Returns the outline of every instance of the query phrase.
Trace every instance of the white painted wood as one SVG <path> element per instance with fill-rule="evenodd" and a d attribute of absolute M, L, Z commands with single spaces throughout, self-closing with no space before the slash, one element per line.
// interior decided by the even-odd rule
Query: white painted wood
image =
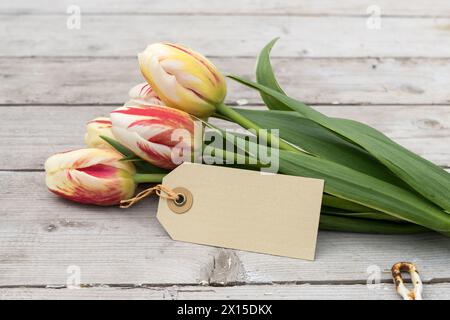
<path fill-rule="evenodd" d="M 172 0 L 168 3 L 160 0 L 131 0 L 126 1 L 114 0 L 98 0 L 94 2 L 87 0 L 79 0 L 75 2 L 80 8 L 82 13 L 111 14 L 149 14 L 153 15 L 164 14 L 228 14 L 232 15 L 247 14 L 251 15 L 264 14 L 311 15 L 353 15 L 366 16 L 368 6 L 378 5 L 382 15 L 417 16 L 439 16 L 448 15 L 450 11 L 450 3 L 445 0 L 433 0 L 431 4 L 425 1 L 417 0 L 399 0 L 395 1 L 385 0 L 347 0 L 343 2 L 338 2 L 331 0 L 304 0 L 300 1 L 294 0 L 230 0 L 226 1 L 218 0 Z M 68 6 L 75 3 L 70 0 L 61 0 L 56 2 L 51 0 L 17 0 L 0 3 L 0 13 L 15 14 L 65 14 Z"/>
<path fill-rule="evenodd" d="M 84 147 L 85 122 L 99 116 L 107 116 L 110 111 L 117 107 L 111 106 L 28 106 L 22 107 L 0 107 L 0 114 L 2 121 L 0 128 L 0 149 L 4 150 L 0 159 L 0 169 L 4 170 L 31 169 L 43 169 L 44 162 L 51 154 L 71 149 Z M 450 150 L 446 146 L 450 145 L 450 106 L 341 106 L 316 106 L 317 110 L 331 116 L 350 118 L 364 122 L 375 127 L 406 147 L 439 165 L 450 167 Z M 230 123 L 214 122 L 229 127 Z"/>
<path fill-rule="evenodd" d="M 319 104 L 446 104 L 450 103 L 450 78 L 450 59 L 312 59 L 308 58 L 296 59 L 284 59 L 274 58 L 273 65 L 280 83 L 287 93 L 308 103 Z M 63 58 L 14 58 L 0 59 L 0 77 L 2 81 L 0 88 L 0 104 L 52 104 L 56 103 L 83 104 L 122 104 L 127 97 L 128 89 L 143 80 L 138 67 L 137 58 L 128 58 L 77 59 Z M 213 58 L 212 60 L 224 74 L 234 74 L 254 79 L 254 70 L 255 58 Z M 238 100 L 246 100 L 251 103 L 261 103 L 258 92 L 256 92 L 229 79 L 227 101 L 234 104 Z"/>
<path fill-rule="evenodd" d="M 366 283 L 368 268 L 378 267 L 382 281 L 390 281 L 390 272 L 385 272 L 396 262 L 405 260 L 415 262 L 424 281 L 447 281 L 450 277 L 450 257 L 449 253 L 450 239 L 437 234 L 395 236 L 320 232 L 315 262 L 211 247 L 172 241 L 155 218 L 157 200 L 153 198 L 143 201 L 127 211 L 116 208 L 106 208 L 80 205 L 60 199 L 46 190 L 43 172 L 0 172 L 0 189 L 2 193 L 2 207 L 0 211 L 0 286 L 43 285 L 65 285 L 69 275 L 67 271 L 69 266 L 78 266 L 81 271 L 80 282 L 87 284 L 196 284 L 209 282 L 221 284 L 247 283 L 296 282 Z"/>
<path fill-rule="evenodd" d="M 325 300 L 346 299 L 365 300 L 402 300 L 395 292 L 394 284 L 381 284 L 370 289 L 364 285 L 317 285 L 304 284 L 300 285 L 268 285 L 224 287 L 180 286 L 135 288 L 131 287 L 103 287 L 72 289 L 28 288 L 18 288 L 0 289 L 0 299 L 55 299 L 59 300 L 68 299 L 141 299 L 151 300 L 204 299 L 234 299 L 267 300 L 271 299 L 278 300 L 311 300 L 316 299 Z M 427 300 L 445 300 L 450 298 L 450 284 L 425 284 L 423 298 Z"/>
<path fill-rule="evenodd" d="M 160 41 L 180 42 L 210 56 L 255 56 L 264 45 L 273 38 L 281 36 L 282 40 L 274 50 L 274 56 L 291 57 L 366 57 L 370 56 L 413 57 L 445 57 L 450 55 L 450 18 L 399 18 L 383 17 L 380 30 L 367 28 L 367 17 L 339 17 L 255 16 L 240 16 L 238 20 L 233 16 L 188 16 L 161 15 L 149 17 L 144 15 L 129 16 L 115 15 L 83 15 L 80 29 L 67 28 L 67 15 L 5 15 L 0 21 L 0 38 L 4 39 L 0 52 L 0 56 L 134 56 L 145 48 L 147 44 Z"/>
<path fill-rule="evenodd" d="M 81 10 L 81 30 L 67 29 L 67 7 L 74 1 L 18 0 L 0 3 L 0 37 L 3 41 L 0 50 L 0 118 L 0 184 L 2 204 L 0 211 L 0 298 L 117 299 L 398 299 L 391 284 L 389 269 L 394 262 L 409 260 L 416 264 L 425 283 L 425 299 L 448 299 L 450 295 L 450 239 L 435 234 L 392 236 L 320 232 L 316 260 L 312 262 L 172 241 L 155 219 L 156 199 L 147 199 L 128 211 L 79 205 L 60 199 L 46 191 L 43 172 L 13 172 L 8 170 L 42 170 L 45 159 L 52 153 L 82 146 L 84 123 L 94 117 L 104 115 L 125 100 L 128 88 L 141 80 L 135 57 L 148 43 L 165 40 L 181 42 L 209 56 L 223 72 L 253 77 L 254 57 L 271 38 L 282 36 L 274 51 L 274 65 L 282 85 L 288 93 L 309 103 L 324 105 L 316 107 L 328 115 L 356 119 L 376 127 L 403 145 L 440 165 L 450 167 L 450 111 L 449 107 L 450 1 L 435 0 L 432 4 L 418 0 L 351 0 L 339 2 L 329 0 L 283 1 L 241 0 L 180 1 L 105 1 L 76 0 Z M 228 103 L 246 102 L 250 105 L 259 102 L 257 93 L 230 82 Z M 54 288 L 66 286 L 69 266 L 80 266 L 82 283 L 89 287 L 77 290 Z M 367 29 L 368 5 L 378 5 L 382 14 L 381 29 Z M 383 284 L 377 289 L 370 291 L 365 284 L 368 278 L 368 269 L 373 272 L 378 267 Z M 229 285 L 224 287 L 202 286 L 198 284 Z"/>

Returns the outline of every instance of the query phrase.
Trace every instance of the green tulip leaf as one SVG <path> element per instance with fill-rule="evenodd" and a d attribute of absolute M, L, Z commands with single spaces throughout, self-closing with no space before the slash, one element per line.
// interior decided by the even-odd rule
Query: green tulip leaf
<path fill-rule="evenodd" d="M 365 211 L 358 212 L 342 210 L 337 209 L 332 207 L 322 206 L 321 212 L 328 215 L 332 215 L 345 217 L 352 218 L 360 218 L 377 220 L 388 221 L 392 221 L 400 223 L 406 223 L 401 219 L 379 212 L 373 211 L 363 212 Z"/>
<path fill-rule="evenodd" d="M 308 155 L 280 150 L 280 172 L 285 174 L 323 179 L 325 180 L 325 185 L 324 192 L 350 201 L 406 221 L 411 222 L 436 231 L 448 236 L 450 236 L 450 216 L 442 211 L 443 210 L 414 192 L 407 190 L 344 166 L 328 160 Z"/>
<path fill-rule="evenodd" d="M 424 197 L 441 207 L 448 213 L 450 210 L 450 199 L 449 195 L 450 187 L 450 174 L 441 168 L 415 154 L 394 142 L 380 132 L 370 127 L 354 121 L 337 121 L 336 119 L 330 118 L 307 106 L 303 103 L 262 85 L 234 76 L 230 77 L 241 83 L 270 95 L 305 117 L 351 141 L 363 148 L 382 163 L 401 179 Z"/>
<path fill-rule="evenodd" d="M 246 85 L 259 90 L 261 95 L 272 97 L 270 103 L 295 111 L 307 118 L 334 132 L 338 135 L 363 148 L 376 158 L 412 188 L 434 203 L 443 208 L 445 212 L 450 213 L 450 174 L 441 168 L 415 154 L 399 145 L 380 132 L 371 127 L 353 120 L 329 118 L 300 102 L 285 95 L 276 81 L 274 73 L 269 60 L 270 51 L 276 40 L 272 40 L 262 51 L 258 62 L 263 66 L 257 69 L 257 84 L 237 77 L 231 77 Z M 269 81 L 261 82 L 260 78 L 267 78 Z"/>
<path fill-rule="evenodd" d="M 378 178 L 385 181 L 407 188 L 403 181 L 397 177 L 377 160 L 370 155 L 367 151 L 351 143 L 337 135 L 333 132 L 309 119 L 302 117 L 297 112 L 241 109 L 236 109 L 236 111 L 260 126 L 269 129 L 279 129 L 280 138 L 281 138 L 300 147 L 310 153 L 317 156 L 346 166 L 350 166 L 354 169 Z"/>
<path fill-rule="evenodd" d="M 283 94 L 285 93 L 281 88 L 277 81 L 273 71 L 269 56 L 273 46 L 279 38 L 275 38 L 264 47 L 258 56 L 256 66 L 256 76 L 257 82 L 263 85 L 273 89 Z M 272 98 L 272 97 L 261 92 L 261 96 L 266 105 L 269 109 L 278 110 L 290 110 L 289 107 L 282 104 L 276 99 Z"/>
<path fill-rule="evenodd" d="M 430 232 L 430 230 L 420 226 L 412 224 L 402 224 L 393 222 L 381 221 L 377 221 L 366 219 L 355 218 L 336 216 L 335 215 L 321 214 L 319 226 L 320 230 L 339 231 L 362 233 L 385 234 L 413 234 Z"/>

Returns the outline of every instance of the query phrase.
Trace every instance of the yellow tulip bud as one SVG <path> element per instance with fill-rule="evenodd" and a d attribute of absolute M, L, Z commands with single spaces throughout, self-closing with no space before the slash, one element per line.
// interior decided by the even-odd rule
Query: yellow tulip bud
<path fill-rule="evenodd" d="M 190 49 L 178 45 L 167 43 L 155 43 L 147 47 L 143 52 L 138 55 L 141 72 L 147 81 L 163 102 L 167 106 L 182 110 L 200 118 L 205 119 L 214 113 L 217 105 L 223 103 L 226 95 L 226 83 L 224 78 L 213 64 L 200 54 Z"/>
<path fill-rule="evenodd" d="M 111 127 L 112 127 L 110 118 L 105 117 L 99 117 L 92 120 L 87 123 L 87 132 L 84 139 L 87 146 L 93 148 L 109 149 L 113 149 L 109 144 L 100 137 L 102 135 L 114 139 L 113 132 L 112 134 Z"/>

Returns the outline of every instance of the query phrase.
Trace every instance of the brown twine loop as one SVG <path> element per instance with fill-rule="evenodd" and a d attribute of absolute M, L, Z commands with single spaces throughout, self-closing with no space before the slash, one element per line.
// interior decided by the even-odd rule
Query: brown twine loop
<path fill-rule="evenodd" d="M 152 194 L 152 193 L 156 193 L 159 197 L 172 200 L 176 200 L 178 198 L 178 194 L 169 188 L 160 184 L 153 187 L 147 189 L 139 193 L 134 197 L 129 199 L 123 200 L 120 201 L 120 208 L 128 208 L 130 207 L 144 198 Z"/>

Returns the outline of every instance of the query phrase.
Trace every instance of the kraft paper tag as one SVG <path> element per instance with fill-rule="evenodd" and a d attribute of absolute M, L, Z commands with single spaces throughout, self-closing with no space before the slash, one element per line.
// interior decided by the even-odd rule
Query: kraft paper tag
<path fill-rule="evenodd" d="M 183 195 L 177 201 L 160 198 L 157 217 L 172 239 L 195 243 L 311 260 L 314 259 L 324 182 L 323 180 L 275 174 L 262 174 L 261 172 L 189 163 L 183 163 L 164 178 L 162 184 Z"/>

